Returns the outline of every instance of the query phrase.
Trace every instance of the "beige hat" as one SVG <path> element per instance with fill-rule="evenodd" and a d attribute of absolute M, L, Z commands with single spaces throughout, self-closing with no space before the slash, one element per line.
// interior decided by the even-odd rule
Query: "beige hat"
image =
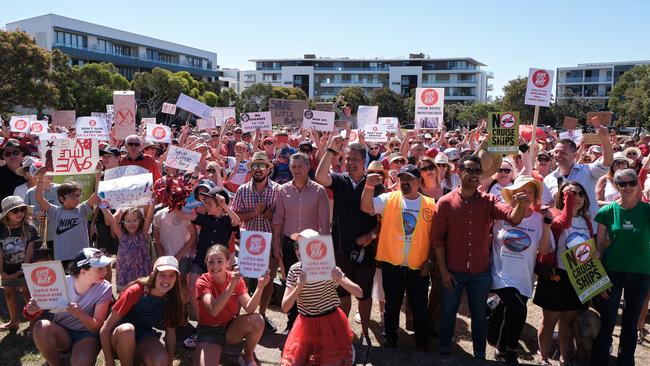
<path fill-rule="evenodd" d="M 454 164 L 449 162 L 449 159 L 447 155 L 438 153 L 440 154 L 437 154 L 434 160 L 435 164 L 444 164 L 448 165 L 448 169 L 450 170 L 454 170 L 455 168 Z"/>
<path fill-rule="evenodd" d="M 389 161 L 389 163 L 391 163 L 395 160 L 400 159 L 404 160 L 406 162 L 407 159 L 399 153 L 397 152 L 390 154 L 388 159 Z"/>
<path fill-rule="evenodd" d="M 262 151 L 258 151 L 253 154 L 252 159 L 248 162 L 247 166 L 250 171 L 252 165 L 256 163 L 262 163 L 266 164 L 269 168 L 269 169 L 273 168 L 273 164 L 269 159 L 266 153 Z"/>
<path fill-rule="evenodd" d="M 634 162 L 634 161 L 626 156 L 625 152 L 615 152 L 613 156 L 613 161 L 620 160 L 626 161 L 630 167 Z"/>
<path fill-rule="evenodd" d="M 0 219 L 4 218 L 8 212 L 14 209 L 22 207 L 26 207 L 29 213 L 31 206 L 26 205 L 22 198 L 19 196 L 9 196 L 4 198 L 1 202 L 2 213 L 0 211 Z"/>
<path fill-rule="evenodd" d="M 510 203 L 515 192 L 519 190 L 528 185 L 534 186 L 536 190 L 535 203 L 540 202 L 541 200 L 543 189 L 543 185 L 541 181 L 535 179 L 528 175 L 521 175 L 517 177 L 512 185 L 501 189 L 501 194 L 503 198 L 506 203 Z"/>
<path fill-rule="evenodd" d="M 379 161 L 376 160 L 371 162 L 370 163 L 366 169 L 367 173 L 382 173 L 385 177 L 386 173 L 386 172 L 383 166 Z"/>
<path fill-rule="evenodd" d="M 636 153 L 638 159 L 642 157 L 643 157 L 641 150 L 637 147 L 628 147 L 622 152 L 626 155 L 626 157 L 629 152 L 633 152 Z"/>
<path fill-rule="evenodd" d="M 161 256 L 155 261 L 154 265 L 154 269 L 156 269 L 159 271 L 173 270 L 177 272 L 178 273 L 180 273 L 179 268 L 178 260 L 173 256 Z"/>

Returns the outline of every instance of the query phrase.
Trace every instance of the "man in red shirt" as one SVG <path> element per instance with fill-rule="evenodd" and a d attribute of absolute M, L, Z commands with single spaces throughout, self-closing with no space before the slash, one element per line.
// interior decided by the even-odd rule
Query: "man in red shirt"
<path fill-rule="evenodd" d="M 136 165 L 144 168 L 153 174 L 153 182 L 156 182 L 162 175 L 159 167 L 155 159 L 148 155 L 143 154 L 141 151 L 142 139 L 137 135 L 131 135 L 126 138 L 125 144 L 127 152 L 125 157 L 120 158 L 119 166 Z"/>
<path fill-rule="evenodd" d="M 520 223 L 530 202 L 524 193 L 516 194 L 513 198 L 517 203 L 514 209 L 499 202 L 495 196 L 487 194 L 478 190 L 482 168 L 480 159 L 473 155 L 462 159 L 458 167 L 461 180 L 461 186 L 441 198 L 437 203 L 433 217 L 430 236 L 440 270 L 443 287 L 442 294 L 442 314 L 440 324 L 440 354 L 449 354 L 458 310 L 463 290 L 466 289 L 471 316 L 472 339 L 475 359 L 485 359 L 486 337 L 486 314 L 485 307 L 492 281 L 490 256 L 491 240 L 491 227 L 494 220 L 504 220 L 513 225 Z"/>

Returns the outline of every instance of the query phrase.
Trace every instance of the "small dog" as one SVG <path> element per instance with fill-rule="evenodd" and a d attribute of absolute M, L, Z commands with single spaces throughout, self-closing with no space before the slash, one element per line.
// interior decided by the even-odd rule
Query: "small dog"
<path fill-rule="evenodd" d="M 575 362 L 579 365 L 589 365 L 593 343 L 600 331 L 601 326 L 600 321 L 600 315 L 592 307 L 578 314 L 574 327 L 574 334 L 576 346 Z"/>

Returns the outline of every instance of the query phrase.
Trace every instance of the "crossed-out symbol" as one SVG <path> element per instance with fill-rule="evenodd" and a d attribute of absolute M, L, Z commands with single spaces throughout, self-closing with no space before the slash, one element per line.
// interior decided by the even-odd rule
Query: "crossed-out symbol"
<path fill-rule="evenodd" d="M 130 109 L 126 108 L 125 108 L 118 111 L 115 117 L 115 121 L 116 121 L 118 125 L 123 126 L 134 124 L 135 121 L 133 113 Z"/>

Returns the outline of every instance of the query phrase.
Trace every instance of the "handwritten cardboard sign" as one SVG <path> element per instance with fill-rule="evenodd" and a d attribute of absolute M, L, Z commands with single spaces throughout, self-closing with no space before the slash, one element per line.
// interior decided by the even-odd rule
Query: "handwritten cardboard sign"
<path fill-rule="evenodd" d="M 242 230 L 241 233 L 240 248 L 238 260 L 238 265 L 241 275 L 248 278 L 260 278 L 266 273 L 269 267 L 270 254 L 272 234 L 267 232 L 263 232 Z"/>
<path fill-rule="evenodd" d="M 594 133 L 589 133 L 587 134 L 582 134 L 581 146 L 582 145 L 586 146 L 591 145 L 601 145 L 602 143 L 601 139 L 599 135 Z"/>
<path fill-rule="evenodd" d="M 30 132 L 28 132 L 32 135 L 37 135 L 41 133 L 46 133 L 48 130 L 48 122 L 43 120 L 32 120 L 30 124 Z"/>
<path fill-rule="evenodd" d="M 549 107 L 551 102 L 554 71 L 542 69 L 530 68 L 529 73 L 525 97 L 525 104 L 537 106 Z"/>
<path fill-rule="evenodd" d="M 415 129 L 437 129 L 443 123 L 444 117 L 444 88 L 416 88 L 415 105 Z"/>
<path fill-rule="evenodd" d="M 592 125 L 596 122 L 604 126 L 608 126 L 611 124 L 612 120 L 613 113 L 608 111 L 602 111 L 600 112 L 587 112 L 587 114 L 586 118 L 588 123 Z"/>
<path fill-rule="evenodd" d="M 41 310 L 55 310 L 52 312 L 58 312 L 64 310 L 70 303 L 65 274 L 62 266 L 61 261 L 44 261 L 33 263 L 23 263 L 22 267 L 29 291 L 32 298 Z"/>
<path fill-rule="evenodd" d="M 171 103 L 163 103 L 162 108 L 162 113 L 173 115 L 176 113 L 176 105 Z"/>
<path fill-rule="evenodd" d="M 165 163 L 165 165 L 170 167 L 175 168 L 182 170 L 193 171 L 194 169 L 199 163 L 201 157 L 201 153 L 171 145 L 170 145 Z"/>
<path fill-rule="evenodd" d="M 308 283 L 328 280 L 332 280 L 332 270 L 336 267 L 332 239 L 331 235 L 320 235 L 313 230 L 308 229 L 301 232 L 298 239 L 299 245 L 300 259 L 302 266 L 302 270 L 306 272 L 306 280 Z"/>
<path fill-rule="evenodd" d="M 330 132 L 334 130 L 335 112 L 329 112 L 314 110 L 306 109 L 303 113 L 303 128 L 308 129 L 313 129 L 319 131 L 325 131 Z"/>
<path fill-rule="evenodd" d="M 123 166 L 104 170 L 104 180 L 111 180 L 126 176 L 138 175 L 143 174 L 150 173 L 147 169 L 139 166 L 133 165 L 129 165 Z"/>
<path fill-rule="evenodd" d="M 359 129 L 363 129 L 365 125 L 376 124 L 377 122 L 378 106 L 359 106 L 357 112 L 357 126 Z"/>
<path fill-rule="evenodd" d="M 171 143 L 171 135 L 172 135 L 170 127 L 153 123 L 146 124 L 146 130 L 145 141 L 151 142 L 162 143 Z"/>
<path fill-rule="evenodd" d="M 262 131 L 272 131 L 272 121 L 271 112 L 265 111 L 267 112 L 255 112 L 245 113 L 240 116 L 240 120 L 243 132 L 253 132 L 258 129 Z"/>
<path fill-rule="evenodd" d="M 114 117 L 115 137 L 118 139 L 125 139 L 130 135 L 135 134 L 136 108 L 135 93 L 132 91 L 114 91 L 113 96 L 114 113 L 115 113 Z"/>
<path fill-rule="evenodd" d="M 64 133 L 39 133 L 38 144 L 39 154 L 42 161 L 45 161 L 46 151 L 51 150 L 54 145 L 54 140 L 60 139 L 64 139 L 68 137 L 68 135 Z"/>
<path fill-rule="evenodd" d="M 387 127 L 387 131 L 392 132 L 396 132 L 399 127 L 399 122 L 397 117 L 381 117 L 379 118 L 378 119 L 378 124 L 386 125 Z"/>
<path fill-rule="evenodd" d="M 59 126 L 69 128 L 75 126 L 76 118 L 76 110 L 58 110 L 52 112 L 52 126 Z"/>
<path fill-rule="evenodd" d="M 288 126 L 300 126 L 302 123 L 304 110 L 309 108 L 308 101 L 303 100 L 269 99 L 269 110 L 271 114 L 273 124 Z"/>
<path fill-rule="evenodd" d="M 103 118 L 99 117 L 78 117 L 76 123 L 76 137 L 81 138 L 91 138 L 106 141 L 110 140 L 109 131 L 106 122 Z"/>
<path fill-rule="evenodd" d="M 20 133 L 29 133 L 30 129 L 31 119 L 27 116 L 12 116 L 9 122 L 9 128 L 11 132 Z"/>
<path fill-rule="evenodd" d="M 45 158 L 48 175 L 88 174 L 94 174 L 97 163 L 100 159 L 99 154 L 98 139 L 78 138 L 71 139 L 68 138 L 64 139 L 57 139 L 52 141 L 52 147 L 46 146 Z"/>
<path fill-rule="evenodd" d="M 212 107 L 209 106 L 191 97 L 181 93 L 176 103 L 176 107 L 180 108 L 193 114 L 201 118 L 208 119 L 212 117 L 211 115 Z"/>
<path fill-rule="evenodd" d="M 578 123 L 578 119 L 573 117 L 565 117 L 563 123 L 563 129 L 568 130 L 575 130 L 577 127 Z"/>
<path fill-rule="evenodd" d="M 568 249 L 561 254 L 561 258 L 567 270 L 567 274 L 572 285 L 581 302 L 585 303 L 589 300 L 612 286 L 612 284 L 600 260 L 594 256 L 596 249 L 593 238 Z"/>
<path fill-rule="evenodd" d="M 100 181 L 98 187 L 98 194 L 103 203 L 106 203 L 108 207 L 115 209 L 122 208 L 136 207 L 149 205 L 151 200 L 153 181 L 152 174 L 148 172 L 145 174 L 131 175 L 109 180 Z"/>

